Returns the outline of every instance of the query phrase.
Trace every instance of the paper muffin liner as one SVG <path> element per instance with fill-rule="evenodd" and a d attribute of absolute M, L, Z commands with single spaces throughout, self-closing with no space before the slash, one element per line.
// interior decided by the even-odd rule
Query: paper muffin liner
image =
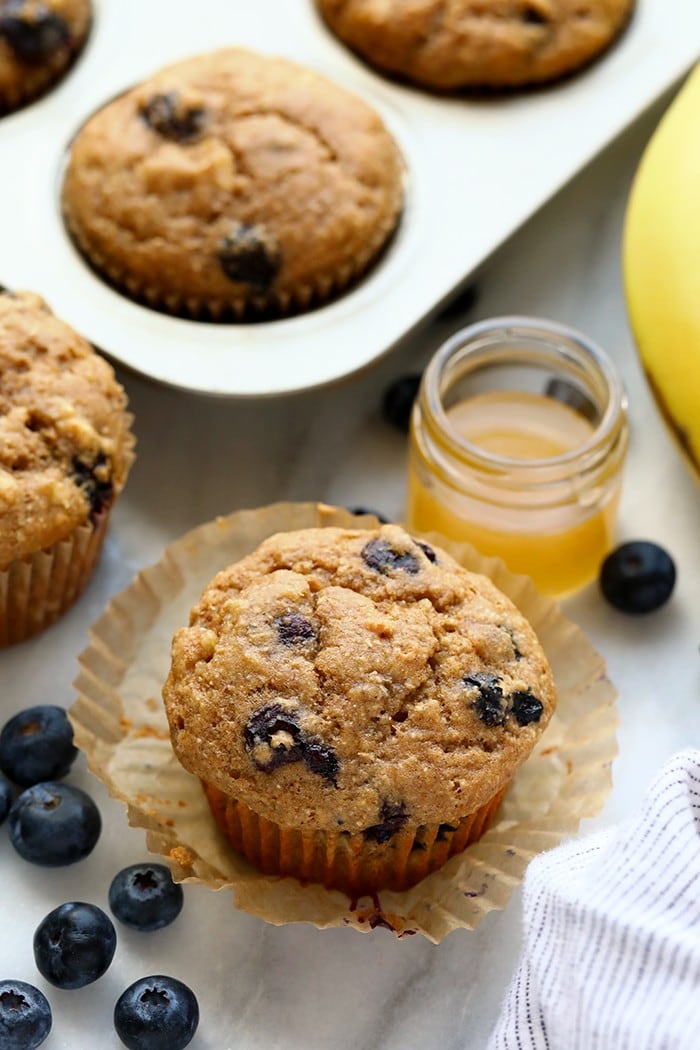
<path fill-rule="evenodd" d="M 228 796 L 213 785 L 201 782 L 217 823 L 233 847 L 263 873 L 285 875 L 339 889 L 353 898 L 383 889 L 404 890 L 415 884 L 445 863 L 448 858 L 478 839 L 491 823 L 506 790 L 502 788 L 484 805 L 454 824 L 440 823 L 403 828 L 392 835 L 390 842 L 383 844 L 368 842 L 362 834 L 333 833 L 327 830 L 312 830 L 285 828 L 256 813 L 246 805 Z"/>
<path fill-rule="evenodd" d="M 131 430 L 127 430 L 124 458 L 124 477 L 109 506 L 100 512 L 93 523 L 87 523 L 77 526 L 65 537 L 51 545 L 25 557 L 13 560 L 4 570 L 0 570 L 0 649 L 21 642 L 37 634 L 55 622 L 73 605 L 87 585 L 98 561 L 107 531 L 112 510 L 135 458 L 135 439 Z M 127 412 L 127 427 L 131 425 L 133 417 Z"/>
<path fill-rule="evenodd" d="M 186 772 L 174 756 L 160 691 L 169 671 L 171 639 L 212 577 L 225 566 L 245 556 L 274 532 L 313 527 L 376 528 L 377 519 L 314 503 L 283 503 L 239 512 L 196 528 L 166 548 L 160 562 L 138 574 L 129 587 L 113 599 L 91 630 L 89 644 L 79 658 L 80 672 L 75 684 L 78 696 L 70 712 L 78 745 L 85 751 L 90 769 L 104 782 L 111 795 L 125 803 L 130 824 L 146 829 L 148 849 L 164 857 L 177 881 L 197 881 L 215 889 L 230 888 L 237 907 L 274 924 L 305 921 L 318 927 L 348 926 L 364 932 L 383 925 L 402 937 L 419 933 L 438 944 L 451 930 L 476 927 L 486 913 L 505 906 L 531 858 L 576 831 L 582 818 L 598 814 L 611 788 L 611 764 L 616 752 L 616 691 L 606 676 L 605 665 L 579 628 L 565 619 L 555 602 L 538 594 L 529 578 L 512 575 L 499 559 L 485 558 L 469 546 L 429 533 L 424 537 L 450 553 L 469 569 L 487 574 L 531 622 L 550 661 L 559 694 L 558 708 L 531 755 L 516 773 L 488 832 L 410 889 L 403 891 L 386 890 L 356 899 L 317 884 L 260 872 L 233 850 L 216 823 L 198 778 Z"/>
<path fill-rule="evenodd" d="M 189 294 L 164 293 L 158 286 L 143 283 L 126 269 L 117 265 L 103 252 L 98 251 L 74 217 L 66 194 L 62 194 L 62 214 L 65 227 L 77 248 L 95 273 L 121 294 L 156 311 L 195 321 L 224 323 L 252 322 L 293 316 L 319 307 L 342 295 L 379 264 L 400 226 L 404 196 L 403 188 L 398 188 L 382 221 L 377 221 L 354 256 L 333 271 L 316 275 L 316 279 L 294 288 L 236 297 L 203 298 Z"/>

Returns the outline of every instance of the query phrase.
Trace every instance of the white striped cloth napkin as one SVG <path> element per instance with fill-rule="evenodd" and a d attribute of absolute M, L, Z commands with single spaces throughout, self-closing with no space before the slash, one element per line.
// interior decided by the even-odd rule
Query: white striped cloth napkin
<path fill-rule="evenodd" d="M 536 858 L 528 868 L 524 886 L 524 943 L 521 957 L 487 1050 L 698 1050 L 700 1046 L 700 750 L 687 749 L 671 757 L 654 780 L 639 812 L 618 826 L 568 843 Z"/>

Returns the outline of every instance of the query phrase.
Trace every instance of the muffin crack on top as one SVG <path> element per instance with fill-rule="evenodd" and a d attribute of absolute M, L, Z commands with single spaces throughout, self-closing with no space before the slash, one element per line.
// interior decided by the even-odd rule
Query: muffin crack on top
<path fill-rule="evenodd" d="M 78 133 L 72 146 L 61 195 L 66 224 L 80 250 L 95 269 L 120 290 L 155 308 L 204 320 L 251 320 L 288 314 L 322 304 L 358 278 L 378 256 L 396 227 L 403 204 L 403 163 L 399 150 L 378 114 L 363 100 L 318 74 L 284 59 L 233 48 L 191 58 L 163 70 L 95 113 Z"/>

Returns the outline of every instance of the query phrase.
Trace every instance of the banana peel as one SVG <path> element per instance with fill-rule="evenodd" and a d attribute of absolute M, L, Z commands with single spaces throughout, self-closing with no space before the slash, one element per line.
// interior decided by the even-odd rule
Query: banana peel
<path fill-rule="evenodd" d="M 696 475 L 700 481 L 700 64 L 696 65 L 650 138 L 637 170 L 626 209 L 622 248 L 622 269 L 627 310 L 638 353 L 656 403 Z"/>

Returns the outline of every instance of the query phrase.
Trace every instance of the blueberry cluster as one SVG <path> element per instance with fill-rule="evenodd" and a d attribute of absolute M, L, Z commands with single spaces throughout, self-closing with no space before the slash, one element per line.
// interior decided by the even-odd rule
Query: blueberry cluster
<path fill-rule="evenodd" d="M 478 672 L 465 675 L 463 682 L 471 692 L 476 691 L 473 707 L 479 719 L 486 725 L 491 727 L 503 725 L 511 714 L 519 726 L 523 727 L 540 721 L 543 711 L 543 704 L 529 689 L 513 691 L 510 695 L 504 694 L 500 676 L 486 672 Z"/>
<path fill-rule="evenodd" d="M 17 713 L 0 731 L 0 824 L 7 819 L 11 844 L 24 860 L 47 867 L 67 866 L 86 857 L 96 846 L 102 827 L 98 808 L 87 793 L 62 781 L 77 755 L 71 724 L 63 708 L 43 704 Z M 101 978 L 111 964 L 117 948 L 117 933 L 111 918 L 95 904 L 71 900 L 52 909 L 37 926 L 33 940 L 34 961 L 39 972 L 51 985 L 64 990 L 81 988 Z M 118 1037 L 131 1050 L 181 1050 L 190 1044 L 199 1023 L 199 1007 L 194 993 L 183 983 L 166 975 L 151 975 L 136 981 L 123 992 L 115 1005 L 113 1021 Z M 135 930 L 154 931 L 176 920 L 183 906 L 183 892 L 164 865 L 147 862 L 126 867 L 113 878 L 108 893 L 109 907 L 117 921 Z M 50 1002 L 38 988 L 22 980 L 0 980 L 0 1046 L 5 1050 L 33 1050 L 44 1042 L 53 1026 Z"/>
<path fill-rule="evenodd" d="M 627 614 L 640 615 L 655 611 L 670 599 L 676 583 L 676 568 L 672 557 L 659 545 L 651 541 L 638 540 L 624 543 L 610 553 L 601 566 L 599 581 L 602 594 L 613 607 Z"/>
<path fill-rule="evenodd" d="M 309 771 L 322 777 L 337 787 L 339 763 L 334 751 L 319 738 L 303 731 L 298 714 L 276 703 L 264 705 L 252 714 L 244 729 L 244 745 L 256 768 L 266 773 L 272 772 L 281 766 L 300 761 L 304 763 Z"/>

